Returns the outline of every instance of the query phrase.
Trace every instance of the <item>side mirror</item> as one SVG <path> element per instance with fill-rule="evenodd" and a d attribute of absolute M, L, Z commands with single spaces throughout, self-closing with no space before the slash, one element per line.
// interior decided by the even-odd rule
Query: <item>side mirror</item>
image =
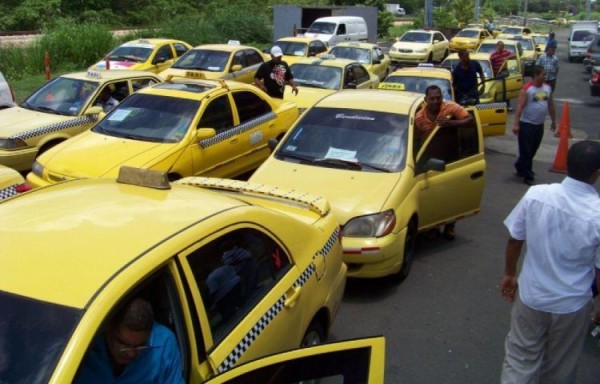
<path fill-rule="evenodd" d="M 211 138 L 215 136 L 216 136 L 216 130 L 213 128 L 198 128 L 196 132 L 196 137 L 197 141 L 200 141 Z"/>
<path fill-rule="evenodd" d="M 445 171 L 445 163 L 443 160 L 434 158 L 430 158 L 425 161 L 425 162 L 418 165 L 417 169 L 417 173 L 423 173 L 427 172 L 431 170 L 441 172 Z"/>
<path fill-rule="evenodd" d="M 105 112 L 101 106 L 92 106 L 88 108 L 84 113 L 85 116 L 94 115 L 98 115 Z"/>
<path fill-rule="evenodd" d="M 271 151 L 275 151 L 274 150 L 278 144 L 278 140 L 275 138 L 270 138 L 268 141 L 268 147 Z"/>
<path fill-rule="evenodd" d="M 242 70 L 242 65 L 238 64 L 232 66 L 230 72 L 236 72 Z"/>
<path fill-rule="evenodd" d="M 566 39 L 569 41 L 571 41 L 571 38 L 569 37 Z"/>
<path fill-rule="evenodd" d="M 434 41 L 433 39 L 433 44 L 439 43 L 441 41 L 437 39 L 435 39 Z"/>

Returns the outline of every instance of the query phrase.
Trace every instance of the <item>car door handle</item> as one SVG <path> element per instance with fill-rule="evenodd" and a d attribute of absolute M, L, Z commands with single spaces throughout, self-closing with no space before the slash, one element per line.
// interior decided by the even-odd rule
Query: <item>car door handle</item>
<path fill-rule="evenodd" d="M 287 308 L 293 308 L 295 305 L 297 300 L 300 295 L 301 291 L 301 287 L 299 286 L 295 286 L 297 287 L 291 287 L 286 296 L 287 297 L 284 302 L 284 306 Z"/>
<path fill-rule="evenodd" d="M 230 143 L 231 144 L 236 144 L 238 142 L 238 138 L 236 137 L 237 138 L 233 138 L 229 141 Z"/>
<path fill-rule="evenodd" d="M 478 171 L 473 173 L 472 173 L 470 177 L 473 180 L 475 180 L 479 178 L 483 177 L 484 172 L 482 171 Z"/>

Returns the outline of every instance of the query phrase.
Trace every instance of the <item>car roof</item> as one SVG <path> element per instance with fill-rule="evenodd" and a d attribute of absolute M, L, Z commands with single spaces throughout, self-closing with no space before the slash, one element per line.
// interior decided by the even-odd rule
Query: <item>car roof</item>
<path fill-rule="evenodd" d="M 412 29 L 414 30 L 409 30 L 404 33 L 415 32 L 423 32 L 432 34 L 440 31 L 434 30 L 416 29 Z"/>
<path fill-rule="evenodd" d="M 180 40 L 171 39 L 163 38 L 138 38 L 140 39 L 135 39 L 124 43 L 120 45 L 135 44 L 145 44 L 158 45 L 166 43 L 181 43 L 188 44 Z"/>
<path fill-rule="evenodd" d="M 378 47 L 378 45 L 373 43 L 355 42 L 343 42 L 335 45 L 336 46 L 331 49 L 333 49 L 337 47 L 348 47 L 355 48 L 372 49 L 376 47 Z"/>
<path fill-rule="evenodd" d="M 291 42 L 302 42 L 306 43 L 318 40 L 320 41 L 318 38 L 314 37 L 299 36 L 296 36 L 292 37 L 286 37 L 278 39 L 274 44 L 275 44 L 280 41 Z"/>
<path fill-rule="evenodd" d="M 484 31 L 484 28 L 474 27 L 467 27 L 469 28 L 464 28 L 460 31 L 470 30 L 471 31 L 476 31 L 481 32 L 479 31 Z"/>
<path fill-rule="evenodd" d="M 345 90 L 340 92 L 336 92 L 322 99 L 314 105 L 315 107 L 357 109 L 394 113 L 403 114 L 408 114 L 411 108 L 415 103 L 419 103 L 424 97 L 422 93 L 390 91 L 377 89 L 377 90 L 365 89 L 363 90 Z"/>
<path fill-rule="evenodd" d="M 489 61 L 490 59 L 491 54 L 489 53 L 473 52 L 469 52 L 469 56 L 471 60 L 485 60 Z M 452 53 L 446 58 L 448 59 L 455 60 L 459 60 L 458 53 Z"/>
<path fill-rule="evenodd" d="M 82 80 L 95 81 L 101 82 L 121 79 L 125 79 L 143 77 L 147 77 L 149 76 L 158 79 L 160 78 L 157 75 L 151 72 L 145 71 L 128 70 L 120 69 L 115 70 L 92 70 L 85 72 L 77 72 L 61 75 L 63 77 Z"/>
<path fill-rule="evenodd" d="M 215 92 L 221 92 L 225 90 L 240 90 L 255 89 L 251 85 L 235 81 L 221 80 L 196 79 L 188 77 L 174 75 L 170 80 L 166 80 L 162 83 L 157 84 L 146 87 L 136 92 L 140 94 L 148 94 L 159 95 L 182 98 L 186 99 L 201 100 L 209 94 Z M 201 72 L 191 70 L 186 72 L 202 77 L 204 76 Z"/>
<path fill-rule="evenodd" d="M 3 250 L 0 266 L 1 271 L 0 290 L 35 299 L 83 309 L 106 283 L 141 257 L 149 257 L 157 266 L 166 260 L 156 260 L 157 253 L 152 256 L 144 256 L 175 234 L 198 222 L 208 220 L 218 214 L 248 204 L 226 196 L 197 188 L 179 185 L 171 185 L 172 189 L 163 190 L 118 183 L 114 180 L 104 179 L 83 179 L 58 184 L 45 188 L 41 188 L 5 201 L 0 204 L 0 240 Z"/>
<path fill-rule="evenodd" d="M 310 58 L 302 59 L 291 65 L 305 64 L 303 65 L 315 65 L 333 67 L 344 68 L 351 64 L 358 64 L 362 65 L 358 61 L 354 60 L 338 58 L 324 58 L 319 57 L 315 58 Z"/>
<path fill-rule="evenodd" d="M 388 76 L 416 76 L 432 78 L 443 78 L 451 80 L 452 75 L 448 70 L 444 68 L 412 67 L 404 67 L 393 72 Z"/>
<path fill-rule="evenodd" d="M 506 45 L 515 45 L 519 42 L 518 41 L 511 39 L 507 39 L 509 38 L 505 39 L 487 39 L 481 42 L 483 43 L 480 44 L 494 45 L 501 41 Z"/>
<path fill-rule="evenodd" d="M 232 52 L 242 49 L 253 49 L 258 51 L 256 48 L 249 46 L 237 44 L 203 44 L 205 45 L 200 45 L 193 48 L 191 49 L 196 50 L 201 49 L 214 50 Z"/>

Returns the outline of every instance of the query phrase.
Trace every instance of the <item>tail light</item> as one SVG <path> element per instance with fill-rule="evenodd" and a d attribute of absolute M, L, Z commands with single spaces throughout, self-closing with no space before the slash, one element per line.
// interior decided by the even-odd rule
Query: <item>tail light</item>
<path fill-rule="evenodd" d="M 32 188 L 29 184 L 25 183 L 24 183 L 16 186 L 15 189 L 17 193 L 22 193 L 31 190 Z"/>
<path fill-rule="evenodd" d="M 600 84 L 600 72 L 596 71 L 595 70 L 592 74 L 591 81 L 592 79 L 592 83 L 596 84 Z"/>

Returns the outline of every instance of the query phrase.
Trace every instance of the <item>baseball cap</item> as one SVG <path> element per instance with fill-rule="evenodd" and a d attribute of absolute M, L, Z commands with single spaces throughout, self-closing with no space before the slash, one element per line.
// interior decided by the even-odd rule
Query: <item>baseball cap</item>
<path fill-rule="evenodd" d="M 271 53 L 272 56 L 277 57 L 283 56 L 283 53 L 280 47 L 278 46 L 273 46 L 270 53 Z"/>

